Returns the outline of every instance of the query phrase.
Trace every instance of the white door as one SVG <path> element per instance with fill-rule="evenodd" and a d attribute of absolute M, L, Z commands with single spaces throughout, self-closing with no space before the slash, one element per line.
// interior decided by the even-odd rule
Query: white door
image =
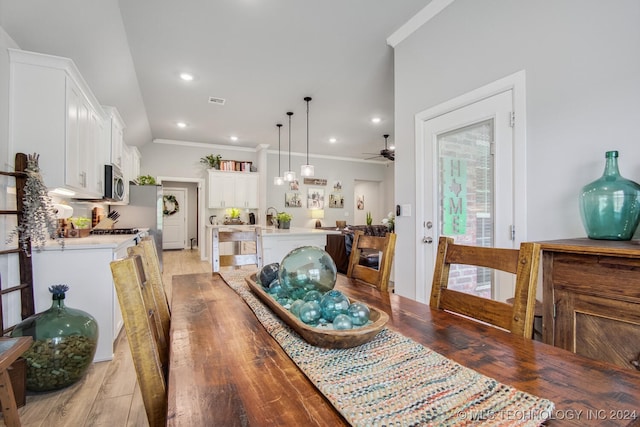
<path fill-rule="evenodd" d="M 422 181 L 423 249 L 425 295 L 427 299 L 431 290 L 431 280 L 439 236 L 453 237 L 457 243 L 475 246 L 514 248 L 514 184 L 515 172 L 514 167 L 513 90 L 506 90 L 500 93 L 423 121 L 423 163 L 426 167 Z M 451 276 L 450 287 L 466 292 L 501 300 L 513 296 L 513 279 L 510 275 L 496 276 L 486 269 L 464 266 Z"/>
<path fill-rule="evenodd" d="M 186 238 L 186 221 L 187 215 L 186 192 L 185 188 L 163 188 L 163 249 L 183 249 L 187 247 Z"/>

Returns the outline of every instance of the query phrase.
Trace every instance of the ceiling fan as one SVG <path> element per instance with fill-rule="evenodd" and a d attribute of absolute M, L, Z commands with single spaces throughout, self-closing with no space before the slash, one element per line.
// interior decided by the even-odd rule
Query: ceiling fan
<path fill-rule="evenodd" d="M 372 154 L 375 156 L 367 158 L 364 160 L 369 160 L 381 157 L 385 158 L 391 161 L 395 161 L 395 148 L 388 149 L 387 140 L 389 136 L 390 135 L 386 134 L 382 136 L 385 138 L 385 147 L 378 153 L 362 153 L 365 154 Z"/>

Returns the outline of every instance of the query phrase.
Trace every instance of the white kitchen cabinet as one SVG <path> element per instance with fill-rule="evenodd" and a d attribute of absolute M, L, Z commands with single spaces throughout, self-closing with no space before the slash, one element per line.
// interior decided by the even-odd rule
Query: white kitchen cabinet
<path fill-rule="evenodd" d="M 258 208 L 258 175 L 249 173 L 241 173 L 236 176 L 235 199 L 236 207 L 245 208 Z"/>
<path fill-rule="evenodd" d="M 94 317 L 98 324 L 99 332 L 98 345 L 93 362 L 111 360 L 113 355 L 113 346 L 122 326 L 122 316 L 110 269 L 110 262 L 126 256 L 128 247 L 135 245 L 136 236 L 120 236 L 96 236 L 74 239 L 65 239 L 65 248 L 61 249 L 56 243 L 49 243 L 42 252 L 34 251 L 32 255 L 34 282 L 34 298 L 36 313 L 48 309 L 51 305 L 51 295 L 48 289 L 51 285 L 65 284 L 70 287 L 66 295 L 65 306 L 85 311 Z"/>
<path fill-rule="evenodd" d="M 220 171 L 209 169 L 209 208 L 258 208 L 258 174 L 243 172 L 232 172 Z"/>
<path fill-rule="evenodd" d="M 122 171 L 125 167 L 124 162 L 124 129 L 125 127 L 124 122 L 118 111 L 115 107 L 103 106 L 104 109 L 108 117 L 108 130 L 110 149 L 110 164 L 118 166 Z"/>
<path fill-rule="evenodd" d="M 63 188 L 75 192 L 75 197 L 102 197 L 102 178 L 97 164 L 104 139 L 104 112 L 70 59 L 13 49 L 9 49 L 10 63 L 10 108 L 11 112 L 9 150 L 11 154 L 19 152 L 40 154 L 39 164 L 44 181 L 49 188 Z"/>
<path fill-rule="evenodd" d="M 136 180 L 140 174 L 140 153 L 137 147 L 125 145 L 123 147 L 123 169 L 122 169 L 125 185 L 125 195 L 123 200 L 124 204 L 129 202 L 129 183 Z"/>

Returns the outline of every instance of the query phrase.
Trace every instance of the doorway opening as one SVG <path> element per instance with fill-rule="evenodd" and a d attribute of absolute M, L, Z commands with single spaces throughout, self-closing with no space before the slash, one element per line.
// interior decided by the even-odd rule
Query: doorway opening
<path fill-rule="evenodd" d="M 180 177 L 158 176 L 158 182 L 164 187 L 177 188 L 181 188 L 185 189 L 185 202 L 187 206 L 187 215 L 185 227 L 186 249 L 193 247 L 198 249 L 202 261 L 206 261 L 205 246 L 205 234 L 206 230 L 204 197 L 203 193 L 204 189 L 204 179 Z M 193 244 L 191 239 L 196 239 Z"/>

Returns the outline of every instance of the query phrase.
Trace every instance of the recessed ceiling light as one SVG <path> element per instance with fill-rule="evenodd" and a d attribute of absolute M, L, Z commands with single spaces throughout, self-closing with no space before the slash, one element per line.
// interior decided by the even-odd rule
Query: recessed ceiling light
<path fill-rule="evenodd" d="M 333 137 L 329 139 L 329 142 L 332 143 L 336 143 L 337 141 L 337 139 Z"/>
<path fill-rule="evenodd" d="M 381 118 L 377 117 L 373 117 L 371 120 L 372 123 L 379 123 L 381 122 Z"/>
<path fill-rule="evenodd" d="M 391 150 L 395 150 L 395 144 L 394 146 L 393 144 L 389 146 L 390 151 Z"/>
<path fill-rule="evenodd" d="M 188 125 L 184 122 L 178 122 L 177 125 L 180 128 L 184 128 Z"/>
<path fill-rule="evenodd" d="M 194 78 L 192 74 L 186 73 L 181 73 L 180 76 L 181 79 L 187 81 L 192 81 Z"/>
<path fill-rule="evenodd" d="M 231 135 L 230 140 L 235 142 L 236 140 L 237 142 L 238 138 L 237 136 L 232 136 Z"/>

